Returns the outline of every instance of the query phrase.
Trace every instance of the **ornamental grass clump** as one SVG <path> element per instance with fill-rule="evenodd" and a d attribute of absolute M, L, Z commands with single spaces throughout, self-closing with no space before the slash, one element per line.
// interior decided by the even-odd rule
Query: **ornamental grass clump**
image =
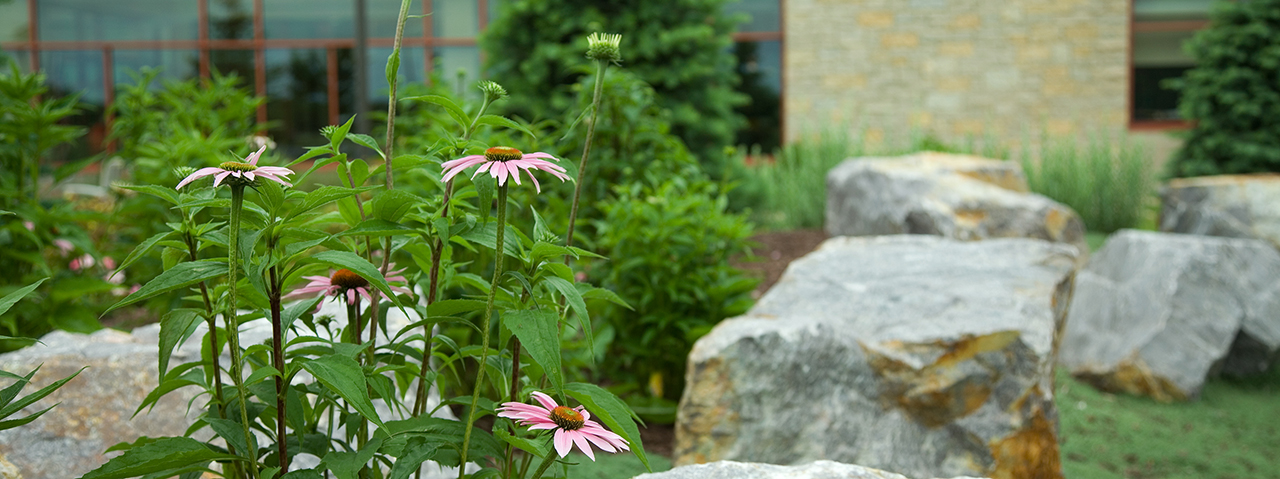
<path fill-rule="evenodd" d="M 518 138 L 533 135 L 525 125 L 486 111 L 507 96 L 496 82 L 481 82 L 482 105 L 470 110 L 448 98 L 431 95 L 395 100 L 401 34 L 399 28 L 387 70 L 392 99 L 385 143 L 351 131 L 352 121 L 323 129 L 328 142 L 276 167 L 267 142 L 245 159 L 230 157 L 184 173 L 176 184 L 135 186 L 181 216 L 163 231 L 139 244 L 120 269 L 158 252 L 168 268 L 112 307 L 116 309 L 170 293 L 185 293 L 182 305 L 161 318 L 159 385 L 138 409 L 143 411 L 173 389 L 192 387 L 203 390 L 202 416 L 186 437 L 147 438 L 112 448 L 123 453 L 83 477 L 87 479 L 218 476 L 232 478 L 408 478 L 429 462 L 457 469 L 458 477 L 538 478 L 554 466 L 576 463 L 568 454 L 573 445 L 594 460 L 594 450 L 632 453 L 648 467 L 633 413 L 617 396 L 593 384 L 565 380 L 561 340 L 595 343 L 587 298 L 601 298 L 626 306 L 618 296 L 585 282 L 570 260 L 596 255 L 550 233 L 534 202 L 511 208 L 508 190 L 531 183 L 533 194 L 542 193 L 540 176 L 555 178 L 549 189 L 576 178 L 554 155 L 481 142 L 489 128 L 503 129 Z M 396 102 L 417 101 L 445 111 L 456 124 L 425 150 L 393 153 Z M 173 348 L 191 336 L 200 337 L 204 352 L 199 360 L 171 366 Z M 257 345 L 241 339 L 242 329 L 257 320 L 269 323 L 272 335 Z M 593 48 L 610 47 L 601 61 L 617 62 L 618 36 L 593 36 Z M 336 167 L 337 183 L 303 189 L 313 172 Z M 395 174 L 408 171 L 427 181 L 396 189 Z M 373 164 L 348 155 L 352 142 L 375 153 Z M 533 231 L 524 231 L 508 219 L 525 210 L 533 219 Z M 460 421 L 436 417 L 445 405 L 458 408 Z M 492 426 L 477 427 L 478 417 L 495 416 Z M 403 0 L 399 22 L 405 22 L 410 2 Z M 429 402 L 432 392 L 457 395 Z M 339 306 L 344 314 L 328 314 L 325 306 Z"/>

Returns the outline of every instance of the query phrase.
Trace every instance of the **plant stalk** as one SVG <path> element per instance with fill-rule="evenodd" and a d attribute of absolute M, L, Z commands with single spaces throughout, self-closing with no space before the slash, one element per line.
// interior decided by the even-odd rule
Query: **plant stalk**
<path fill-rule="evenodd" d="M 583 151 L 579 166 L 578 176 L 575 182 L 575 188 L 566 236 L 566 246 L 572 246 L 577 213 L 579 208 L 580 199 L 587 162 L 590 152 L 598 116 L 601 100 L 604 76 L 608 67 L 608 61 L 598 60 L 592 103 L 592 112 L 588 122 Z M 566 255 L 565 261 L 567 265 L 570 261 L 570 256 Z"/>
<path fill-rule="evenodd" d="M 490 328 L 496 296 L 503 271 L 505 255 L 504 240 L 507 199 L 507 185 L 500 185 L 498 189 L 497 230 L 495 248 L 495 266 L 482 325 L 482 344 L 481 355 L 478 365 L 478 373 L 468 414 L 460 457 L 459 468 L 459 479 L 463 479 L 469 451 L 469 442 L 475 422 L 478 405 L 478 399 L 483 385 L 489 345 Z"/>
<path fill-rule="evenodd" d="M 225 317 L 231 361 L 231 376 L 237 391 L 240 408 L 240 414 L 247 447 L 252 448 L 253 438 L 247 411 L 248 391 L 243 382 L 241 350 L 238 337 L 237 288 L 240 259 L 239 236 L 245 185 L 237 182 L 231 185 L 231 206 L 228 236 L 229 286 L 228 292 L 229 298 L 228 310 Z M 256 478 L 260 475 L 255 451 L 245 451 L 241 454 L 248 454 L 250 459 L 249 470 L 251 477 Z"/>
<path fill-rule="evenodd" d="M 275 377 L 277 410 L 277 428 L 276 435 L 279 466 L 282 473 L 288 471 L 288 459 L 286 435 L 286 391 L 287 385 L 285 379 L 286 375 L 284 358 L 281 304 L 281 286 L 278 279 L 278 267 L 274 266 L 269 269 L 271 318 L 272 324 L 272 339 L 273 365 L 281 376 Z M 268 249 L 272 250 L 275 244 L 271 244 Z"/>

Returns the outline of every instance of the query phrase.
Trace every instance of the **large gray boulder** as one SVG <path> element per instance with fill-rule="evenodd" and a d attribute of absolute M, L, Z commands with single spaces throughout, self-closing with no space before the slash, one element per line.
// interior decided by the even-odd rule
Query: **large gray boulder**
<path fill-rule="evenodd" d="M 967 156 L 927 153 L 901 157 L 883 158 L 856 158 L 847 160 L 831 170 L 827 176 L 826 230 L 832 236 L 860 236 L 906 234 L 936 235 L 965 241 L 1016 237 L 1040 239 L 1074 245 L 1087 254 L 1083 224 L 1077 214 L 1069 208 L 1043 196 L 1027 192 L 1025 177 L 1017 163 Z"/>
<path fill-rule="evenodd" d="M 76 478 L 104 463 L 109 458 L 103 451 L 119 442 L 131 442 L 142 436 L 181 436 L 199 415 L 201 403 L 194 388 L 183 388 L 162 398 L 155 406 L 132 417 L 135 410 L 157 384 L 158 349 L 156 343 L 141 337 L 105 328 L 90 335 L 55 332 L 41 338 L 42 343 L 0 356 L 0 369 L 24 374 L 40 366 L 39 371 L 24 391 L 28 393 L 75 373 L 85 366 L 90 367 L 56 392 L 23 410 L 28 414 L 59 404 L 53 409 L 30 424 L 0 432 L 0 452 L 28 478 Z M 195 359 L 180 351 L 173 358 L 175 364 Z M 196 405 L 188 411 L 188 403 L 194 400 Z"/>
<path fill-rule="evenodd" d="M 818 461 L 798 466 L 781 466 L 768 464 L 725 461 L 718 461 L 713 463 L 683 466 L 667 471 L 636 476 L 634 479 L 909 479 L 904 476 L 896 473 L 854 465 L 846 464 L 830 461 Z"/>
<path fill-rule="evenodd" d="M 1061 477 L 1052 384 L 1057 334 L 1065 319 L 1077 254 L 1074 247 L 1025 238 L 964 242 L 929 236 L 885 236 L 866 238 L 839 237 L 828 240 L 817 251 L 791 264 L 783 277 L 747 315 L 722 322 L 694 345 L 689 358 L 686 389 L 679 407 L 676 432 L 675 462 L 681 465 L 728 459 L 788 465 L 824 459 L 893 471 L 915 477 L 982 476 L 1003 477 Z"/>
<path fill-rule="evenodd" d="M 1196 398 L 1206 378 L 1220 372 L 1238 375 L 1259 373 L 1273 363 L 1280 345 L 1280 254 L 1263 241 L 1124 230 L 1111 236 L 1079 275 L 1059 359 L 1074 375 L 1101 388 L 1150 396 L 1164 402 Z"/>
<path fill-rule="evenodd" d="M 1260 239 L 1268 242 L 1274 247 L 1280 248 L 1280 175 L 1272 174 L 1230 175 L 1174 179 L 1161 190 L 1162 206 L 1160 216 L 1160 231 L 1215 236 Z"/>

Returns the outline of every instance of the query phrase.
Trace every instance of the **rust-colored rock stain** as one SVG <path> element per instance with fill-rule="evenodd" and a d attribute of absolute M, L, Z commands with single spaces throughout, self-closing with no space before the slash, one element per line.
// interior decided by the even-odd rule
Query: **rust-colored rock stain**
<path fill-rule="evenodd" d="M 1141 358 L 1134 355 L 1120 362 L 1111 372 L 1104 373 L 1079 372 L 1072 374 L 1078 379 L 1105 391 L 1126 393 L 1150 397 L 1160 402 L 1168 403 L 1189 400 L 1186 392 L 1169 380 L 1154 373 Z"/>
<path fill-rule="evenodd" d="M 1036 408 L 1021 428 L 1011 435 L 1004 438 L 991 441 L 990 446 L 996 466 L 990 473 L 991 479 L 1063 479 L 1055 424 L 1045 416 L 1044 411 Z"/>

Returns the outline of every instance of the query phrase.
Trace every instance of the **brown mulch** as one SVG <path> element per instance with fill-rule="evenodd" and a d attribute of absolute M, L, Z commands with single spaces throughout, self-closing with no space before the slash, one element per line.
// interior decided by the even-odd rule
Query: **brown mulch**
<path fill-rule="evenodd" d="M 757 299 L 774 284 L 778 281 L 790 262 L 809 253 L 829 237 L 824 231 L 817 229 L 785 231 L 762 233 L 750 238 L 758 245 L 753 248 L 754 260 L 739 259 L 733 263 L 734 266 L 761 277 L 762 281 L 753 294 Z"/>

